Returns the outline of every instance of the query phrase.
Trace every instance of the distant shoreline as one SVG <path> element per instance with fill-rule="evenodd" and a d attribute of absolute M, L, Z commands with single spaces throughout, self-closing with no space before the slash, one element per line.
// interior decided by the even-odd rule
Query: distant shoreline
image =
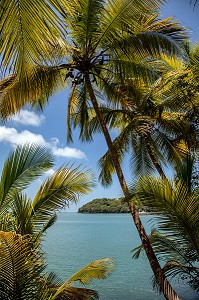
<path fill-rule="evenodd" d="M 116 214 L 114 215 L 123 214 L 130 214 L 130 212 L 82 212 L 78 211 L 77 213 L 84 214 L 108 214 L 106 215 L 111 214 Z M 144 215 L 142 216 L 147 215 L 160 215 L 160 212 L 139 212 L 139 215 Z"/>
<path fill-rule="evenodd" d="M 130 210 L 127 203 L 123 201 L 122 202 L 122 198 L 97 198 L 85 204 L 81 207 L 78 209 L 78 213 L 95 214 L 113 214 L 130 213 Z M 139 212 L 140 215 L 145 215 L 156 214 L 158 213 L 154 213 L 147 208 L 141 208 L 140 207 Z"/>

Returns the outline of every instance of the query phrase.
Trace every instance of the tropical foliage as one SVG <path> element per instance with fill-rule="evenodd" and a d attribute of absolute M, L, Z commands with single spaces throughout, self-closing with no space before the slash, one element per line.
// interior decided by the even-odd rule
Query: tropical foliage
<path fill-rule="evenodd" d="M 134 187 L 133 191 L 134 197 L 138 198 L 145 207 L 149 207 L 159 213 L 155 220 L 156 224 L 156 228 L 152 230 L 150 238 L 154 251 L 162 260 L 166 262 L 164 266 L 164 270 L 167 275 L 173 277 L 179 277 L 187 283 L 193 288 L 199 291 L 199 270 L 198 266 L 199 258 L 199 220 L 198 175 L 198 162 L 195 157 L 188 154 L 186 160 L 181 162 L 178 166 L 175 180 L 168 182 L 158 178 L 148 177 L 142 177 Z M 138 247 L 137 251 L 135 252 L 134 257 L 138 257 L 142 248 L 143 247 Z"/>
<path fill-rule="evenodd" d="M 94 261 L 75 274 L 65 282 L 56 279 L 55 275 L 46 273 L 46 266 L 40 244 L 43 233 L 56 222 L 56 212 L 68 206 L 70 202 L 77 202 L 79 196 L 90 192 L 93 183 L 92 174 L 88 171 L 82 171 L 79 167 L 75 168 L 68 165 L 62 167 L 56 171 L 42 183 L 32 202 L 23 192 L 23 191 L 30 183 L 43 174 L 53 165 L 52 155 L 45 149 L 39 146 L 33 145 L 26 145 L 22 147 L 18 147 L 10 154 L 5 162 L 2 172 L 0 184 L 1 195 L 0 218 L 0 299 L 39 299 L 47 300 L 58 299 L 95 299 L 98 297 L 97 292 L 89 289 L 73 287 L 73 282 L 79 282 L 85 285 L 95 278 L 105 279 L 108 274 L 113 270 L 113 261 L 110 259 L 103 259 Z"/>
<path fill-rule="evenodd" d="M 108 1 L 98 0 L 83 0 L 59 1 L 49 0 L 42 3 L 35 1 L 28 2 L 24 0 L 14 1 L 3 0 L 0 9 L 0 30 L 1 42 L 0 46 L 2 77 L 0 84 L 0 114 L 2 119 L 6 119 L 26 104 L 39 108 L 44 107 L 50 95 L 70 84 L 72 88 L 68 104 L 68 139 L 72 141 L 72 127 L 74 114 L 79 114 L 78 124 L 81 128 L 80 137 L 84 135 L 89 139 L 89 135 L 84 128 L 88 118 L 88 112 L 90 108 L 94 109 L 109 149 L 112 167 L 105 179 L 105 181 L 115 168 L 121 187 L 126 198 L 129 199 L 129 192 L 121 166 L 121 154 L 130 146 L 127 140 L 120 154 L 117 144 L 112 142 L 105 118 L 99 107 L 116 96 L 113 87 L 115 83 L 120 85 L 129 80 L 133 82 L 153 82 L 161 72 L 154 66 L 154 60 L 162 60 L 162 54 L 176 56 L 184 54 L 182 44 L 185 38 L 184 30 L 176 21 L 171 18 L 160 20 L 159 15 L 160 4 L 165 1 L 152 0 L 146 1 L 112 0 Z M 134 205 L 128 202 L 128 204 L 156 278 L 167 298 L 179 299 L 167 282 L 154 253 Z M 156 154 L 158 158 L 163 156 L 160 151 Z M 51 222 L 53 217 L 51 215 L 47 221 Z M 127 122 L 131 123 L 131 116 Z M 44 208 L 48 210 L 48 205 Z M 102 96 L 104 93 L 107 97 Z"/>

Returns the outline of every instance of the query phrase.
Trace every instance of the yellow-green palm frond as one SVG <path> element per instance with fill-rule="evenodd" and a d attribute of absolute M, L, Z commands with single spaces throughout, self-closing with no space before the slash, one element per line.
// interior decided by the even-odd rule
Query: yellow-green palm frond
<path fill-rule="evenodd" d="M 71 20 L 70 18 L 74 18 L 76 15 L 76 11 L 77 9 L 81 9 L 80 1 L 78 0 L 72 0 L 68 1 L 62 0 L 56 1 L 58 0 L 49 0 L 48 2 L 54 7 L 56 11 L 58 11 L 60 15 L 61 15 L 63 19 L 68 21 L 68 19 Z"/>
<path fill-rule="evenodd" d="M 31 71 L 32 68 L 38 63 L 43 61 L 48 62 L 51 58 L 49 48 L 55 43 L 56 39 L 55 37 L 60 33 L 59 22 L 61 21 L 47 1 L 32 0 L 28 1 L 24 0 L 1 0 L 0 17 L 1 21 L 0 26 L 1 44 L 0 51 L 2 59 L 1 66 L 5 74 L 8 72 L 12 72 L 21 74 L 21 72 L 25 74 Z"/>
<path fill-rule="evenodd" d="M 41 290 L 40 281 L 42 278 L 42 273 L 45 267 L 44 263 L 43 263 L 41 254 L 36 250 L 31 250 L 30 236 L 22 236 L 12 232 L 2 232 L 1 230 L 0 235 L 0 298 L 3 299 L 35 299 L 39 294 L 40 288 Z"/>
<path fill-rule="evenodd" d="M 65 70 L 58 66 L 53 67 L 41 66 L 37 67 L 32 75 L 27 77 L 21 77 L 19 81 L 15 75 L 11 75 L 3 79 L 0 83 L 0 117 L 4 120 L 9 119 L 10 115 L 14 114 L 20 110 L 24 105 L 29 104 L 30 106 L 39 105 L 41 108 L 44 107 L 48 99 L 48 97 L 64 88 L 66 86 L 65 75 Z"/>
<path fill-rule="evenodd" d="M 48 150 L 43 147 L 35 145 L 28 145 L 30 144 L 22 146 L 24 147 L 19 146 L 12 152 L 10 154 L 4 164 L 1 177 L 0 186 L 0 208 L 0 215 L 3 216 L 7 212 L 9 204 L 13 201 L 16 193 L 21 191 L 27 187 L 30 183 L 40 176 L 52 166 L 52 156 Z"/>
<path fill-rule="evenodd" d="M 57 299 L 57 297 L 65 291 L 67 295 L 67 290 L 71 291 L 70 290 L 73 283 L 78 282 L 84 284 L 88 284 L 91 280 L 96 279 L 106 279 L 108 275 L 112 272 L 114 268 L 114 264 L 112 259 L 108 258 L 103 258 L 105 259 L 96 260 L 89 264 L 79 271 L 70 277 L 57 291 L 51 300 Z"/>
<path fill-rule="evenodd" d="M 191 68 L 192 66 L 194 73 L 195 71 L 198 76 L 199 66 L 199 43 L 196 43 L 190 50 L 189 56 L 190 60 Z"/>
<path fill-rule="evenodd" d="M 19 234 L 24 235 L 28 234 L 33 235 L 34 233 L 34 225 L 31 219 L 32 207 L 32 201 L 26 197 L 27 196 L 20 193 L 16 193 L 18 194 L 15 194 L 14 200 L 10 206 L 10 210 L 12 217 L 12 227 L 13 225 L 12 231 L 14 231 Z"/>
<path fill-rule="evenodd" d="M 57 170 L 53 175 L 46 179 L 40 187 L 33 201 L 32 206 L 32 218 L 39 232 L 48 221 L 54 216 L 55 212 L 69 205 L 70 202 L 77 203 L 79 196 L 89 193 L 94 184 L 92 174 L 89 170 L 85 171 L 80 169 L 80 167 L 74 168 L 68 165 Z"/>
<path fill-rule="evenodd" d="M 196 194 L 190 193 L 189 189 L 184 181 L 179 181 L 174 184 L 150 177 L 140 179 L 136 187 L 136 191 L 144 207 L 150 207 L 153 211 L 160 212 L 160 216 L 157 217 L 157 227 L 161 232 L 166 233 L 168 237 L 173 238 L 181 245 L 185 247 L 190 248 L 199 253 L 199 241 L 198 239 L 199 235 L 198 226 L 196 226 L 198 223 L 198 215 L 199 205 Z"/>
<path fill-rule="evenodd" d="M 90 140 L 92 139 L 88 132 L 87 127 L 87 123 L 90 117 L 91 111 L 90 104 L 89 106 L 88 99 L 89 99 L 88 94 L 86 88 L 84 84 L 77 86 L 75 84 L 71 92 L 68 105 L 67 124 L 68 124 L 67 131 L 67 139 L 68 141 L 72 141 L 72 125 L 74 129 L 78 126 L 80 127 L 80 133 L 79 138 L 82 140 L 87 139 L 85 140 Z"/>

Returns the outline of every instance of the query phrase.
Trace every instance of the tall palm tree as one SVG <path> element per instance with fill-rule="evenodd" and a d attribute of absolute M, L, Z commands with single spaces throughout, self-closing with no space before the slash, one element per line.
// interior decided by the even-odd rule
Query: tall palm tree
<path fill-rule="evenodd" d="M 188 154 L 186 160 L 184 160 L 177 166 L 176 179 L 169 184 L 161 179 L 150 177 L 142 177 L 134 187 L 133 194 L 136 194 L 143 206 L 159 213 L 156 218 L 156 229 L 152 231 L 150 239 L 154 247 L 154 250 L 166 263 L 164 267 L 165 273 L 172 277 L 179 277 L 187 283 L 193 288 L 199 291 L 199 270 L 198 266 L 199 258 L 199 219 L 198 182 L 198 161 L 196 161 L 197 155 Z M 134 255 L 138 257 L 142 247 L 138 247 L 137 251 Z"/>
<path fill-rule="evenodd" d="M 89 289 L 72 287 L 75 282 L 79 282 L 83 284 L 88 284 L 91 280 L 96 278 L 105 279 L 108 274 L 113 270 L 113 261 L 109 258 L 94 261 L 79 271 L 64 282 L 55 279 L 55 276 L 47 275 L 45 270 L 46 266 L 40 245 L 43 233 L 56 222 L 56 212 L 69 205 L 70 201 L 76 203 L 80 195 L 88 193 L 93 185 L 91 173 L 71 166 L 65 166 L 59 169 L 51 176 L 44 181 L 32 201 L 22 192 L 30 183 L 43 174 L 53 165 L 53 159 L 49 151 L 40 146 L 32 145 L 25 145 L 22 147 L 18 147 L 9 155 L 4 164 L 0 184 L 0 252 L 0 299 L 41 299 L 45 300 L 60 299 L 97 299 L 97 292 Z"/>
<path fill-rule="evenodd" d="M 88 106 L 92 106 L 98 118 L 110 152 L 112 161 L 117 173 L 124 194 L 128 199 L 129 193 L 119 161 L 104 120 L 99 108 L 99 104 L 96 91 L 108 81 L 113 78 L 124 78 L 143 76 L 149 79 L 153 74 L 150 68 L 146 67 L 144 63 L 149 57 L 160 55 L 163 51 L 180 55 L 179 43 L 184 37 L 183 31 L 174 20 L 168 19 L 160 21 L 158 17 L 158 12 L 160 1 L 114 0 L 105 2 L 101 0 L 83 1 L 56 1 L 47 1 L 58 11 L 59 15 L 67 29 L 67 37 L 63 39 L 64 26 L 61 27 L 62 35 L 58 35 L 57 29 L 53 41 L 44 40 L 45 48 L 40 50 L 41 56 L 31 60 L 28 71 L 20 74 L 20 79 L 15 72 L 3 80 L 0 85 L 1 99 L 1 114 L 3 118 L 15 112 L 26 103 L 44 105 L 47 97 L 57 90 L 64 87 L 72 78 L 72 92 L 69 101 L 69 115 L 77 104 L 82 110 L 82 118 L 86 117 L 85 113 Z M 148 239 L 134 206 L 131 206 L 131 212 L 153 270 L 166 298 L 171 299 L 178 299 L 171 287 L 169 286 L 151 247 Z M 12 31 L 4 31 L 4 27 L 8 22 L 10 15 L 6 9 L 9 5 L 7 0 L 4 0 L 2 14 L 5 13 L 4 21 L 1 26 L 0 33 L 2 37 L 2 53 L 7 53 L 6 46 L 8 42 L 7 36 L 12 36 Z M 19 53 L 12 38 L 8 53 L 12 60 L 12 53 Z M 56 57 L 50 66 L 51 57 L 47 56 L 47 61 L 42 57 L 46 48 L 52 57 Z M 7 55 L 2 64 L 8 67 L 10 61 Z M 23 25 L 20 12 L 17 7 L 19 15 L 16 20 Z M 51 30 L 52 21 L 47 18 L 46 23 Z M 24 49 L 29 49 L 28 43 L 22 43 Z M 20 54 L 29 56 L 29 50 L 24 51 Z M 22 34 L 22 42 L 26 40 L 27 35 Z M 15 56 L 15 65 L 17 66 L 19 56 Z M 20 33 L 23 33 L 24 26 L 20 26 Z"/>
<path fill-rule="evenodd" d="M 131 82 L 124 87 L 118 86 L 115 96 L 120 101 L 109 103 L 108 107 L 101 106 L 100 110 L 103 115 L 107 125 L 110 130 L 118 130 L 119 134 L 113 141 L 114 146 L 117 150 L 119 160 L 121 164 L 125 154 L 132 152 L 130 159 L 131 163 L 131 168 L 135 175 L 143 175 L 150 174 L 156 170 L 162 178 L 166 180 L 166 177 L 162 165 L 168 167 L 168 163 L 175 165 L 188 150 L 188 144 L 191 138 L 196 139 L 197 131 L 194 125 L 187 117 L 186 111 L 178 110 L 174 109 L 173 103 L 169 106 L 164 99 L 156 98 L 156 92 L 153 96 L 153 85 L 140 84 Z M 80 135 L 81 140 L 91 140 L 94 132 L 100 132 L 100 126 L 96 115 L 92 108 L 88 112 L 88 120 L 81 124 L 81 112 L 78 111 L 73 113 L 74 116 L 71 121 L 74 127 L 81 126 Z M 112 182 L 111 175 L 115 172 L 111 160 L 110 152 L 108 150 L 105 155 L 99 160 L 99 165 L 101 170 L 100 179 L 105 186 Z"/>

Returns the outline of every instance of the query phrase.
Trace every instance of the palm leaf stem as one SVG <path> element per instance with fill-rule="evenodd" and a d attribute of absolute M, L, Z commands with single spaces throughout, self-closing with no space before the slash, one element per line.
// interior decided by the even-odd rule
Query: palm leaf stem
<path fill-rule="evenodd" d="M 157 282 L 166 299 L 171 300 L 180 300 L 179 296 L 176 293 L 168 281 L 159 263 L 151 245 L 148 237 L 143 226 L 137 210 L 136 209 L 134 204 L 130 202 L 130 193 L 124 177 L 124 175 L 117 157 L 117 153 L 113 144 L 104 119 L 100 111 L 96 97 L 90 80 L 89 73 L 85 71 L 85 82 L 90 98 L 99 121 L 112 158 L 112 162 L 114 166 L 122 189 L 125 196 L 128 201 L 128 205 L 132 216 L 144 248 L 150 264 L 154 274 Z"/>

